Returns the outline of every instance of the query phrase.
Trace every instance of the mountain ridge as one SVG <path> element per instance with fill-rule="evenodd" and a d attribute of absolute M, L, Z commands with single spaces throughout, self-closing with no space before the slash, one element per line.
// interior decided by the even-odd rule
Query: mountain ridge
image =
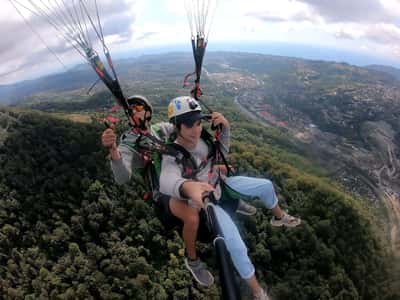
<path fill-rule="evenodd" d="M 51 89 L 58 92 L 74 89 L 84 88 L 88 89 L 97 79 L 90 66 L 86 64 L 80 64 L 64 72 L 49 75 L 35 79 L 22 81 L 12 84 L 4 85 L 0 85 L 0 104 L 5 105 L 15 104 L 18 99 L 30 96 L 41 92 L 45 92 Z M 188 73 L 191 69 L 191 54 L 184 52 L 170 52 L 162 54 L 148 54 L 135 57 L 119 59 L 114 62 L 117 70 L 117 74 L 122 78 L 131 76 L 125 64 L 129 64 L 129 68 L 134 68 L 136 64 L 156 62 L 157 63 L 166 58 L 169 60 L 176 59 L 179 61 L 186 60 Z M 301 61 L 331 63 L 339 63 L 327 60 L 314 60 L 284 56 L 261 54 L 257 54 L 249 52 L 240 52 L 214 51 L 206 55 L 224 55 L 224 53 L 238 53 L 244 55 L 262 55 L 266 57 Z M 399 78 L 400 70 L 393 67 L 382 65 L 366 65 L 365 68 L 376 71 L 385 73 Z M 351 65 L 343 62 L 338 64 Z M 206 60 L 205 65 L 208 65 Z"/>
<path fill-rule="evenodd" d="M 388 236 L 392 241 L 392 251 L 400 256 L 400 181 L 399 143 L 400 127 L 398 122 L 400 115 L 400 92 L 397 79 L 390 74 L 377 70 L 372 70 L 343 63 L 309 60 L 251 53 L 227 52 L 209 52 L 204 65 L 202 86 L 205 93 L 203 99 L 207 104 L 224 112 L 235 105 L 235 101 L 266 126 L 275 130 L 274 142 L 279 143 L 311 159 L 326 169 L 330 175 L 358 197 L 367 199 L 377 210 L 384 209 L 382 216 L 390 221 L 386 231 Z M 172 53 L 168 55 L 151 55 L 125 62 L 117 66 L 125 94 L 136 93 L 143 94 L 149 97 L 155 106 L 156 115 L 161 119 L 165 118 L 165 107 L 170 99 L 180 94 L 187 94 L 189 90 L 180 88 L 184 75 L 194 69 L 191 54 Z M 69 93 L 43 94 L 27 98 L 19 104 L 47 111 L 67 110 L 84 112 L 103 111 L 115 101 L 106 92 L 86 105 L 87 96 L 79 95 L 79 91 L 73 91 Z M 100 85 L 98 90 L 104 90 Z M 236 118 L 232 112 L 232 119 Z"/>

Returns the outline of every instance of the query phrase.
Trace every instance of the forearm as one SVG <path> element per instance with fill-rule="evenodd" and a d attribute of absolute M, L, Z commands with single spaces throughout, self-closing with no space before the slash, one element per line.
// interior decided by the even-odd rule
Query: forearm
<path fill-rule="evenodd" d="M 191 198 L 191 183 L 195 181 L 189 180 L 185 180 L 184 183 L 183 181 L 179 187 L 179 193 L 182 199 L 187 199 Z"/>
<path fill-rule="evenodd" d="M 118 147 L 112 147 L 110 150 L 110 157 L 111 161 L 117 161 L 121 160 L 122 157 L 121 156 L 120 151 L 119 153 Z"/>

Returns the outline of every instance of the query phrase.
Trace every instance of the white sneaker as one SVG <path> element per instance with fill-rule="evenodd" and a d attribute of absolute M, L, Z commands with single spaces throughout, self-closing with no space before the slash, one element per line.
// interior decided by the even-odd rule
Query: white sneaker
<path fill-rule="evenodd" d="M 273 217 L 270 222 L 272 226 L 280 227 L 281 226 L 291 227 L 295 227 L 301 224 L 301 219 L 290 215 L 288 213 L 284 212 L 283 216 L 279 219 L 274 216 Z"/>
<path fill-rule="evenodd" d="M 236 213 L 248 216 L 252 216 L 252 215 L 256 214 L 257 210 L 256 207 L 253 206 L 245 202 L 241 199 L 239 199 L 238 208 L 237 206 Z"/>
<path fill-rule="evenodd" d="M 254 299 L 255 300 L 270 300 L 270 298 L 269 298 L 267 293 L 266 290 L 262 289 L 260 294 L 255 296 Z"/>

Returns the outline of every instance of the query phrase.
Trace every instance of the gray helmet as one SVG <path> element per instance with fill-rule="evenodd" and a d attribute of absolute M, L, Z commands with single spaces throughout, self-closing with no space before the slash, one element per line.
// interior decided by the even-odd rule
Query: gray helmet
<path fill-rule="evenodd" d="M 153 108 L 150 102 L 146 97 L 139 95 L 134 95 L 127 98 L 127 102 L 129 106 L 136 104 L 139 104 L 144 105 L 146 110 L 149 111 L 150 111 L 151 115 L 153 112 Z"/>

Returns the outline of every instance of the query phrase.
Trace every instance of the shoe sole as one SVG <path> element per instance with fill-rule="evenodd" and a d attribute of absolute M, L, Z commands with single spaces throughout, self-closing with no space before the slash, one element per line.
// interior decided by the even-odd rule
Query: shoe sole
<path fill-rule="evenodd" d="M 251 216 L 256 214 L 257 212 L 258 211 L 251 212 L 251 213 L 247 211 L 245 211 L 237 210 L 236 213 L 239 214 L 247 216 Z"/>
<path fill-rule="evenodd" d="M 212 282 L 209 285 L 205 284 L 199 280 L 188 264 L 188 262 L 186 258 L 184 261 L 186 267 L 190 272 L 192 275 L 192 276 L 196 281 L 197 282 L 201 285 L 206 287 L 210 287 L 214 282 L 214 278 L 210 272 L 210 274 L 212 278 Z"/>
<path fill-rule="evenodd" d="M 295 224 L 278 223 L 272 223 L 271 221 L 271 225 L 275 227 L 281 227 L 283 226 L 291 228 L 296 227 L 300 225 L 301 225 L 301 220 L 299 223 Z"/>

